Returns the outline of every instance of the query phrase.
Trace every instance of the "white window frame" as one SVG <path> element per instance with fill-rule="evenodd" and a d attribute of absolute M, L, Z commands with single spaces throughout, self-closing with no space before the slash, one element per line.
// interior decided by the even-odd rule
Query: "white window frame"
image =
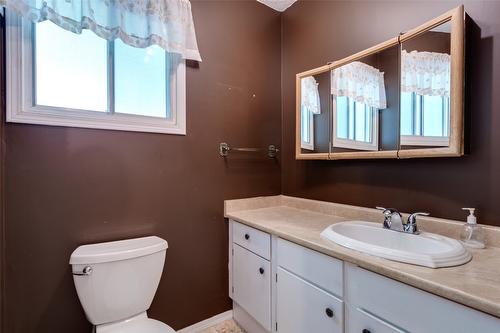
<path fill-rule="evenodd" d="M 146 132 L 185 135 L 186 131 L 186 75 L 185 60 L 180 61 L 172 78 L 171 85 L 172 115 L 171 119 L 165 119 L 146 116 L 104 112 L 35 105 L 34 95 L 32 37 L 32 23 L 10 11 L 6 11 L 7 77 L 7 103 L 6 118 L 7 122 L 73 127 L 128 131 Z"/>
<path fill-rule="evenodd" d="M 308 122 L 307 126 L 309 126 L 309 135 L 310 139 L 308 142 L 303 140 L 302 135 L 302 122 L 301 125 L 301 148 L 304 149 L 314 151 L 314 114 L 308 110 L 304 111 L 308 113 L 307 122 Z M 302 108 L 301 109 L 301 123 L 302 121 L 302 116 L 303 116 L 302 112 L 304 112 Z"/>
<path fill-rule="evenodd" d="M 332 106 L 334 111 L 333 114 L 332 145 L 333 148 L 344 148 L 357 150 L 372 151 L 378 151 L 379 148 L 378 145 L 379 127 L 378 110 L 372 107 L 372 142 L 363 142 L 349 139 L 337 138 L 337 103 L 336 96 L 332 96 Z"/>

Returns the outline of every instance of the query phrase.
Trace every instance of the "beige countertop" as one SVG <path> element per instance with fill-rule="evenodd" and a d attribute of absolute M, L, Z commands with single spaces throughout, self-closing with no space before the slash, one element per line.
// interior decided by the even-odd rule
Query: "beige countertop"
<path fill-rule="evenodd" d="M 380 212 L 374 209 L 282 196 L 273 196 L 225 201 L 225 217 L 242 223 L 336 258 L 347 261 L 369 270 L 495 316 L 500 318 L 500 228 L 485 226 L 490 246 L 481 250 L 471 250 L 474 259 L 462 266 L 434 269 L 392 261 L 351 250 L 321 238 L 320 233 L 329 225 L 346 220 L 359 219 L 381 223 L 382 218 Z M 421 218 L 418 226 L 423 230 L 457 238 L 462 222 L 433 218 Z"/>

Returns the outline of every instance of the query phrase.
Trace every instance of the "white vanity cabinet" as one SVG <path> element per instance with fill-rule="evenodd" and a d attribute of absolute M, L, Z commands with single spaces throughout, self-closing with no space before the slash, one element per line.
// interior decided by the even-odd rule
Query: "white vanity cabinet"
<path fill-rule="evenodd" d="M 271 332 L 294 333 L 399 333 L 404 332 L 421 333 L 500 333 L 500 319 L 367 270 L 239 223 L 230 220 L 230 243 L 229 282 L 235 320 L 249 333 L 267 333 Z"/>

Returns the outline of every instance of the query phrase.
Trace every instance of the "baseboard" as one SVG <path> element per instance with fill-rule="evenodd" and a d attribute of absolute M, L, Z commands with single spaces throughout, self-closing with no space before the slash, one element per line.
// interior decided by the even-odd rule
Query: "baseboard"
<path fill-rule="evenodd" d="M 190 326 L 177 331 L 177 333 L 196 333 L 225 321 L 233 318 L 233 313 L 232 309 L 197 323 Z"/>

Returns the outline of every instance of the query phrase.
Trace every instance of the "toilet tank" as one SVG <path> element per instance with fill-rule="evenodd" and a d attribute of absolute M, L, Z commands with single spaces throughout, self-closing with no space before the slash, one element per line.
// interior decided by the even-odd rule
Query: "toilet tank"
<path fill-rule="evenodd" d="M 151 305 L 161 277 L 168 245 L 166 241 L 156 236 L 146 237 L 126 240 L 79 246 L 71 255 L 70 262 L 72 266 L 73 278 L 79 299 L 89 321 L 95 325 L 103 324 L 125 319 L 146 311 Z"/>

